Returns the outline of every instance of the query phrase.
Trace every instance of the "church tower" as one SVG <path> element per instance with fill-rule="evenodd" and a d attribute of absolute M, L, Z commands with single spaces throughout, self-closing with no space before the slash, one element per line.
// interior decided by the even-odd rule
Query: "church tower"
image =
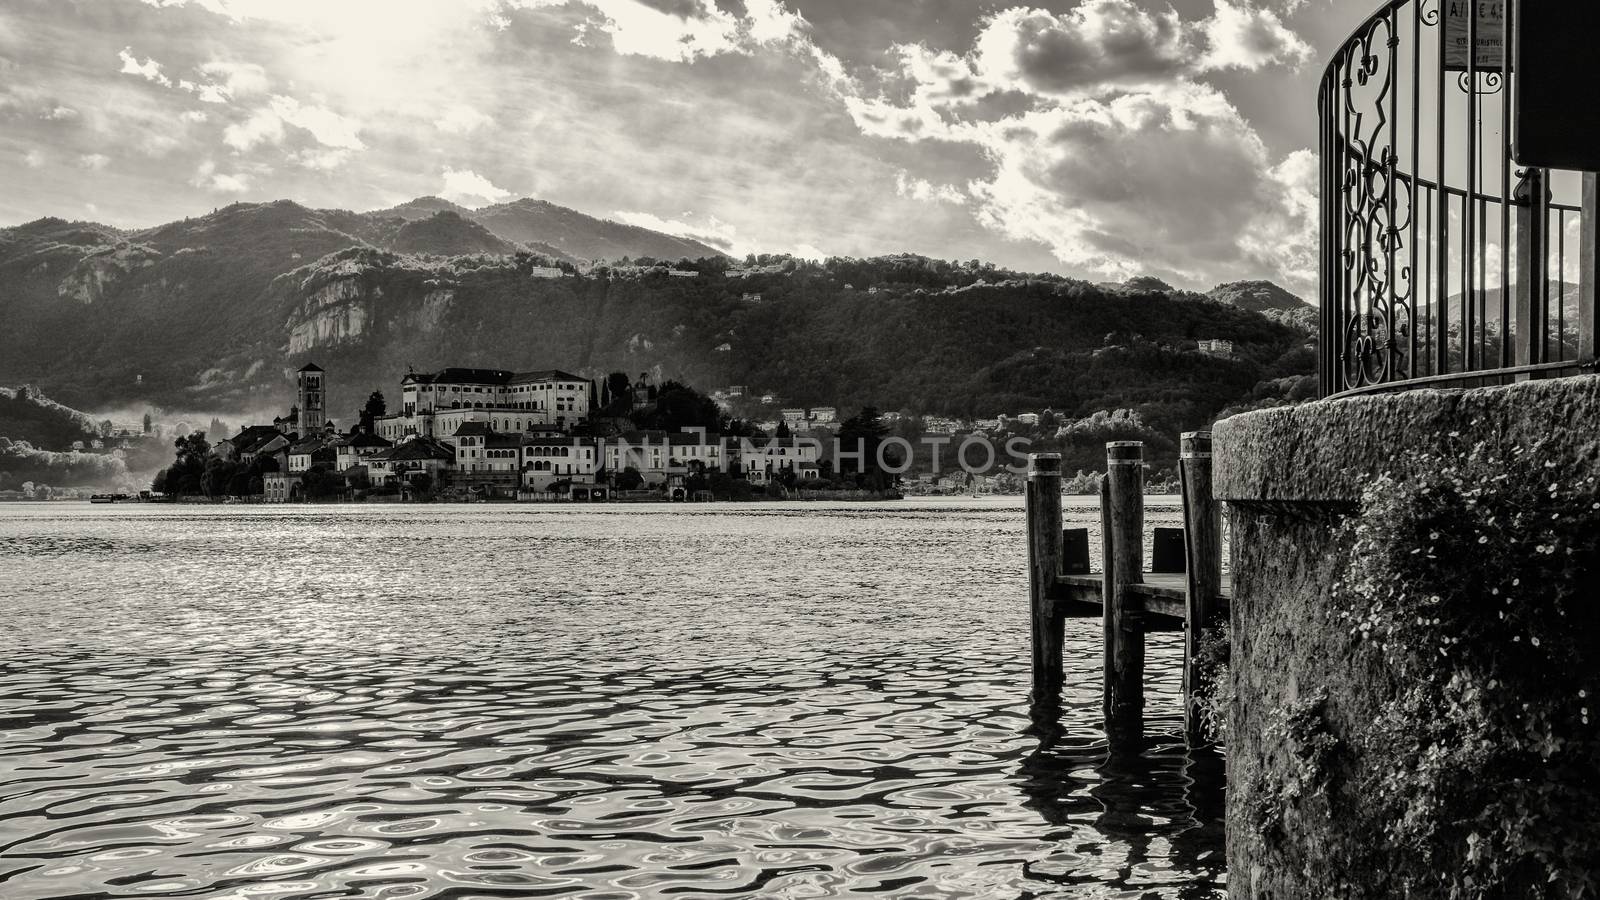
<path fill-rule="evenodd" d="M 297 372 L 297 394 L 299 413 L 299 432 L 305 436 L 321 432 L 326 424 L 326 379 L 324 370 L 314 364 L 307 364 Z"/>

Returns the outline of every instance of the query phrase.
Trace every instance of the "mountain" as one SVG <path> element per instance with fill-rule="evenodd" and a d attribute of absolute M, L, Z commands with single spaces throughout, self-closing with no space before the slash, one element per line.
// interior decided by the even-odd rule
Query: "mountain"
<path fill-rule="evenodd" d="M 693 259 L 725 256 L 723 252 L 697 240 L 667 235 L 640 227 L 597 218 L 540 200 L 524 199 L 482 208 L 472 213 L 474 219 L 500 236 L 513 241 L 546 243 L 571 256 L 597 260 L 647 257 L 663 260 Z"/>
<path fill-rule="evenodd" d="M 500 237 L 481 225 L 453 211 L 438 211 L 427 218 L 412 218 L 399 228 L 389 247 L 397 252 L 447 256 L 479 254 L 509 255 L 517 252 L 522 247 Z"/>
<path fill-rule="evenodd" d="M 1312 308 L 1306 301 L 1269 281 L 1254 280 L 1233 282 L 1218 285 L 1206 294 L 1213 299 L 1243 309 L 1256 312 L 1275 310 L 1294 313 Z"/>
<path fill-rule="evenodd" d="M 435 196 L 423 196 L 387 209 L 371 212 L 367 215 L 379 218 L 401 218 L 409 221 L 428 218 L 440 212 L 450 212 L 465 218 L 471 218 L 473 214 L 472 210 Z"/>
<path fill-rule="evenodd" d="M 675 378 L 707 388 L 735 383 L 775 392 L 794 405 L 876 406 L 928 414 L 985 415 L 1050 407 L 1067 416 L 1133 404 L 1153 428 L 1193 431 L 1262 383 L 1309 372 L 1303 332 L 1190 292 L 1135 294 L 1064 278 L 907 256 L 813 262 L 778 256 L 738 266 L 723 256 L 693 262 L 694 277 L 671 277 L 664 266 L 553 270 L 538 254 L 484 252 L 509 237 L 446 209 L 420 219 L 315 209 L 280 201 L 229 206 L 208 215 L 132 232 L 50 218 L 0 231 L 0 384 L 33 383 L 70 406 L 93 409 L 128 403 L 227 413 L 288 407 L 296 368 L 311 360 L 328 369 L 333 417 L 346 424 L 372 389 L 392 395 L 404 371 L 454 365 L 527 369 L 559 367 L 593 377 L 617 370 Z M 1195 352 L 1197 339 L 1232 340 L 1231 359 Z"/>

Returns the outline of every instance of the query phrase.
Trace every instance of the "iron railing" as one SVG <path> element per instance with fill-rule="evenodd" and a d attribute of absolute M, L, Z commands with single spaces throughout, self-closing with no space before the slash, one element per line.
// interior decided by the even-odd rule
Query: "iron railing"
<path fill-rule="evenodd" d="M 1513 5 L 1439 0 L 1394 0 L 1378 10 L 1338 49 L 1324 72 L 1319 95 L 1321 162 L 1321 389 L 1324 396 L 1425 386 L 1471 386 L 1574 373 L 1593 367 L 1593 286 L 1591 254 L 1581 265 L 1580 241 L 1593 239 L 1593 208 L 1585 208 L 1582 173 L 1516 167 L 1509 151 L 1514 118 L 1511 79 L 1515 78 L 1505 23 L 1471 10 L 1511 13 Z"/>

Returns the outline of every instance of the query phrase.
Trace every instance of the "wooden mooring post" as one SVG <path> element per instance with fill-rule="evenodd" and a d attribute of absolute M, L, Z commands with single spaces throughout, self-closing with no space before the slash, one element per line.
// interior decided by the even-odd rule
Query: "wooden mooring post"
<path fill-rule="evenodd" d="M 1049 732 L 1057 729 L 1064 676 L 1063 662 L 1064 614 L 1056 605 L 1057 586 L 1062 573 L 1063 531 L 1061 458 L 1059 454 L 1031 454 L 1026 487 L 1030 578 L 1032 673 L 1031 713 L 1035 729 Z"/>
<path fill-rule="evenodd" d="M 1131 736 L 1143 733 L 1145 634 L 1132 587 L 1143 583 L 1144 458 L 1142 442 L 1115 442 L 1107 444 L 1107 471 L 1102 483 L 1102 511 L 1105 564 L 1102 575 L 1104 658 L 1103 707 L 1108 734 Z"/>
<path fill-rule="evenodd" d="M 1181 436 L 1179 470 L 1185 528 L 1186 597 L 1183 687 L 1185 733 L 1190 744 L 1205 743 L 1205 735 L 1196 695 L 1199 684 L 1198 654 L 1204 632 L 1213 626 L 1222 590 L 1221 565 L 1221 507 L 1212 497 L 1212 437 L 1210 431 L 1185 433 Z"/>
<path fill-rule="evenodd" d="M 1100 574 L 1084 574 L 1082 563 L 1064 565 L 1064 545 L 1081 534 L 1068 535 L 1063 530 L 1060 454 L 1035 454 L 1030 458 L 1027 498 L 1032 644 L 1032 715 L 1035 731 L 1047 735 L 1059 734 L 1066 618 L 1100 618 L 1104 645 L 1102 695 L 1107 737 L 1124 746 L 1143 737 L 1145 634 L 1152 631 L 1184 631 L 1183 672 L 1184 731 L 1188 742 L 1197 746 L 1206 742 L 1196 695 L 1199 684 L 1198 657 L 1203 635 L 1229 609 L 1229 585 L 1221 570 L 1221 507 L 1212 498 L 1211 434 L 1196 432 L 1182 435 L 1179 471 L 1183 497 L 1183 572 L 1144 572 L 1144 456 L 1141 442 L 1116 442 L 1107 445 L 1108 471 L 1101 484 L 1102 561 Z"/>

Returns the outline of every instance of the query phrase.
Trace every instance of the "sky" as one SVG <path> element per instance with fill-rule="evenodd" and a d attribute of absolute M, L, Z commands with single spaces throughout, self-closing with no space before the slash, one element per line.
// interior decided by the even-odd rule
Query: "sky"
<path fill-rule="evenodd" d="M 371 210 L 434 194 L 473 208 L 525 196 L 708 242 L 735 255 L 764 252 L 858 256 L 908 252 L 1109 281 L 1147 273 L 1195 290 L 1243 278 L 1270 278 L 1308 297 L 1316 290 L 1315 92 L 1324 59 L 1375 3 L 1338 0 L 1038 0 L 1028 5 L 975 0 L 0 0 L 0 227 L 50 215 L 132 228 L 159 224 L 232 203 L 288 198 L 312 207 Z"/>

